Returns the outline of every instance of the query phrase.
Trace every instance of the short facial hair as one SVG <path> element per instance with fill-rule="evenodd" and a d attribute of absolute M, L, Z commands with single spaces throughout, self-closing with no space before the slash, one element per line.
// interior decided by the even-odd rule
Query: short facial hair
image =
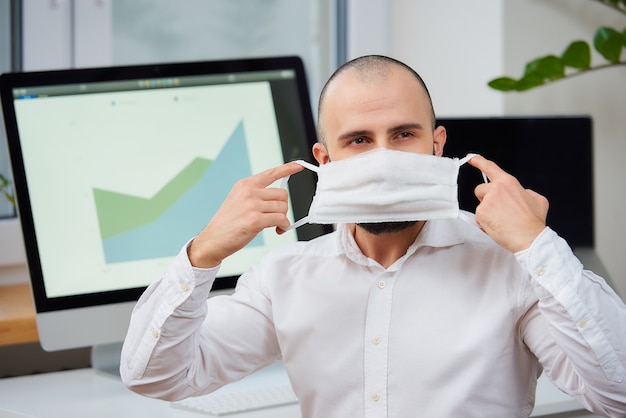
<path fill-rule="evenodd" d="M 418 221 L 402 221 L 398 222 L 391 222 L 369 223 L 358 223 L 357 225 L 363 229 L 367 232 L 374 235 L 378 235 L 394 233 L 402 231 L 406 229 L 415 225 Z"/>

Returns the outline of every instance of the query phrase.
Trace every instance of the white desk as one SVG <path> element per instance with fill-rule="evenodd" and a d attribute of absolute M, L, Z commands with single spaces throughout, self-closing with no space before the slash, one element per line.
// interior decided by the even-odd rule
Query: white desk
<path fill-rule="evenodd" d="M 27 417 L 50 418 L 109 418 L 140 417 L 163 418 L 197 418 L 203 416 L 199 413 L 173 408 L 168 402 L 151 399 L 133 393 L 124 386 L 119 378 L 91 369 L 81 369 L 68 371 L 0 379 L 0 418 Z M 580 410 L 579 406 L 569 397 L 561 393 L 548 381 L 540 379 L 536 408 L 532 416 L 536 417 L 561 412 Z M 301 418 L 297 404 L 271 409 L 232 415 L 228 418 Z M 14 411 L 21 414 L 15 416 L 8 411 Z"/>
<path fill-rule="evenodd" d="M 0 379 L 0 418 L 14 418 L 8 411 L 18 412 L 27 417 L 50 418 L 126 418 L 148 417 L 155 418 L 198 418 L 204 415 L 172 407 L 169 402 L 147 398 L 134 393 L 127 389 L 119 378 L 93 369 L 79 369 L 76 370 Z M 294 405 L 233 415 L 228 418 L 300 418 L 299 407 Z"/>

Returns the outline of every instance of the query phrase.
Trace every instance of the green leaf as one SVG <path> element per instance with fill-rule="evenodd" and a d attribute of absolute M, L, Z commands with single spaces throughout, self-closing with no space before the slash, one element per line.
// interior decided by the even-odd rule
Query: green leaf
<path fill-rule="evenodd" d="M 553 55 L 549 55 L 544 57 L 538 58 L 528 63 L 526 66 L 524 74 L 526 76 L 534 76 L 544 80 L 546 79 L 553 80 L 561 78 L 565 75 L 565 66 L 562 59 Z"/>
<path fill-rule="evenodd" d="M 523 91 L 528 90 L 541 85 L 544 84 L 544 78 L 540 77 L 535 74 L 527 74 L 518 81 L 516 87 L 516 91 Z"/>
<path fill-rule="evenodd" d="M 624 47 L 626 47 L 626 27 L 625 27 L 622 33 L 622 39 Z M 626 2 L 626 0 L 623 1 Z"/>
<path fill-rule="evenodd" d="M 594 37 L 594 47 L 606 60 L 612 63 L 616 63 L 619 62 L 623 44 L 623 34 L 610 27 L 600 27 L 597 31 Z"/>
<path fill-rule="evenodd" d="M 567 66 L 578 69 L 588 69 L 591 64 L 591 49 L 588 43 L 584 41 L 574 41 L 568 46 L 562 55 L 563 63 Z"/>
<path fill-rule="evenodd" d="M 517 80 L 509 77 L 501 77 L 491 80 L 488 84 L 488 86 L 496 90 L 505 91 L 511 91 L 517 89 Z"/>

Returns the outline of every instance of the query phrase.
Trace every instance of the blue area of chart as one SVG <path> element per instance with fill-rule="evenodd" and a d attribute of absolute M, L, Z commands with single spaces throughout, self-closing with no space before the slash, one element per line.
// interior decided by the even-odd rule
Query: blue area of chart
<path fill-rule="evenodd" d="M 243 122 L 240 122 L 218 155 L 209 166 L 200 180 L 158 218 L 150 223 L 119 234 L 103 240 L 103 249 L 106 263 L 114 263 L 136 261 L 146 259 L 175 256 L 186 242 L 200 232 L 217 211 L 235 183 L 240 179 L 252 175 Z M 264 242 L 260 233 L 251 243 L 247 247 L 262 246 Z"/>

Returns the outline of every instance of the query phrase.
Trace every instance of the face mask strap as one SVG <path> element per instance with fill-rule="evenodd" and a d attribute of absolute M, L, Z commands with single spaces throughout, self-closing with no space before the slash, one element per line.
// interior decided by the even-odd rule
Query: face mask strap
<path fill-rule="evenodd" d="M 312 171 L 317 173 L 319 171 L 319 167 L 307 162 L 303 160 L 296 160 L 292 162 L 294 162 Z M 288 182 L 291 176 L 292 175 L 288 175 L 288 176 L 283 177 L 282 182 L 281 180 L 280 188 L 286 188 Z"/>
<path fill-rule="evenodd" d="M 470 216 L 463 212 L 459 210 L 458 217 L 465 222 L 470 225 L 480 228 L 480 226 L 476 222 L 474 217 Z M 480 154 L 470 153 L 463 158 L 459 160 L 459 166 L 466 163 L 474 157 Z M 489 183 L 487 176 L 481 171 L 482 176 L 485 183 Z"/>
<path fill-rule="evenodd" d="M 310 217 L 306 216 L 304 217 L 298 221 L 295 222 L 288 227 L 287 227 L 286 231 L 290 231 L 291 230 L 299 227 L 307 223 L 309 218 Z"/>
<path fill-rule="evenodd" d="M 312 171 L 317 173 L 319 171 L 319 167 L 307 162 L 303 160 L 296 160 L 292 161 Z M 305 217 L 297 221 L 288 227 L 286 230 L 287 231 L 297 228 L 305 224 L 308 220 L 308 216 Z M 291 175 L 283 177 L 280 187 L 285 189 L 291 176 Z"/>
<path fill-rule="evenodd" d="M 474 157 L 478 155 L 478 154 L 473 153 L 469 153 L 463 158 L 459 160 L 459 166 L 463 165 L 473 158 Z"/>
<path fill-rule="evenodd" d="M 463 158 L 459 160 L 459 166 L 464 164 L 466 163 L 474 157 L 479 155 L 480 154 L 470 153 Z M 481 171 L 482 176 L 484 181 L 484 183 L 488 183 L 489 181 L 486 175 Z"/>

